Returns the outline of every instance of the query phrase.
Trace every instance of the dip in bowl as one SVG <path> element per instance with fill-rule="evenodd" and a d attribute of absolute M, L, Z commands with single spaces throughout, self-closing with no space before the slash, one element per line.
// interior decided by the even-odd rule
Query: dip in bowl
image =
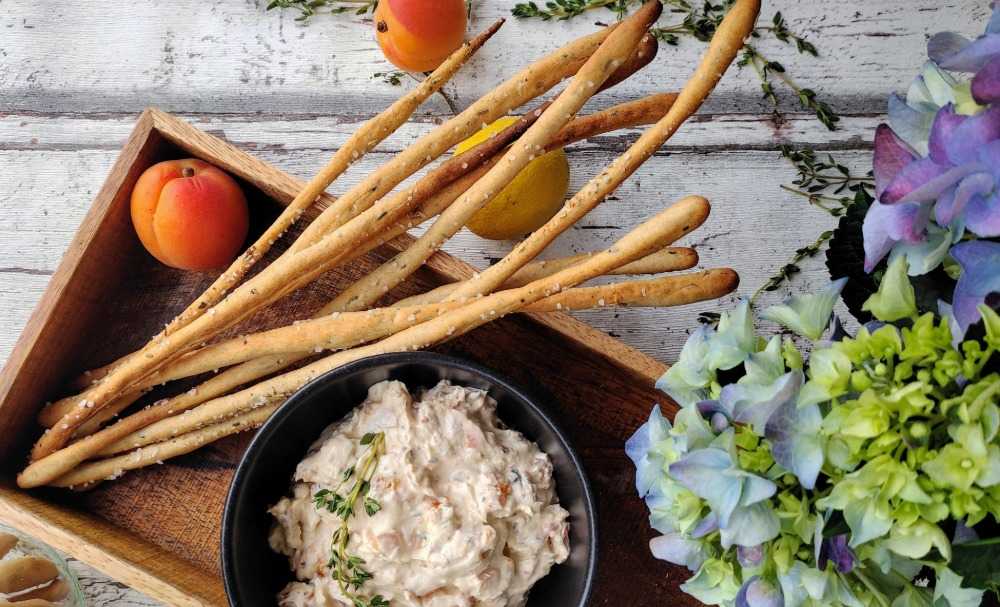
<path fill-rule="evenodd" d="M 245 607 L 276 604 L 278 594 L 295 578 L 289 567 L 288 558 L 274 551 L 269 541 L 276 519 L 268 510 L 290 495 L 296 468 L 326 428 L 343 419 L 369 396 L 370 387 L 388 380 L 402 382 L 415 397 L 423 391 L 432 389 L 443 380 L 460 387 L 483 390 L 497 402 L 497 414 L 501 422 L 537 445 L 550 459 L 559 504 L 569 512 L 569 557 L 564 563 L 556 565 L 529 590 L 528 607 L 575 607 L 585 605 L 593 581 L 596 555 L 596 516 L 588 484 L 578 458 L 541 403 L 498 375 L 477 365 L 433 353 L 419 352 L 384 355 L 358 361 L 323 375 L 292 396 L 258 432 L 239 465 L 227 500 L 222 537 L 223 578 L 231 605 Z M 366 514 L 360 506 L 354 517 L 364 518 Z"/>

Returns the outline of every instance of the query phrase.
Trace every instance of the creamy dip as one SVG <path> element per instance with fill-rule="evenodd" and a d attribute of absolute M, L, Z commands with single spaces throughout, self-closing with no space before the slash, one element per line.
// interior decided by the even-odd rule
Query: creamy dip
<path fill-rule="evenodd" d="M 274 550 L 287 556 L 298 581 L 290 583 L 278 596 L 281 607 L 329 606 L 338 607 L 349 605 L 327 567 L 331 539 L 340 522 L 335 514 L 316 508 L 312 498 L 317 491 L 336 487 L 345 470 L 356 463 L 366 450 L 359 440 L 368 432 L 384 432 L 386 450 L 372 479 L 370 493 L 383 509 L 369 517 L 359 505 L 350 521 L 349 553 L 360 556 L 373 576 L 359 591 L 367 596 L 382 595 L 394 607 L 517 607 L 525 604 L 531 586 L 569 556 L 568 512 L 558 504 L 550 459 L 539 448 L 516 431 L 505 428 L 496 415 L 496 402 L 483 391 L 456 386 L 443 381 L 417 399 L 399 381 L 387 381 L 371 386 L 366 401 L 348 417 L 326 429 L 297 467 L 292 494 L 269 509 L 276 520 L 269 540 Z"/>

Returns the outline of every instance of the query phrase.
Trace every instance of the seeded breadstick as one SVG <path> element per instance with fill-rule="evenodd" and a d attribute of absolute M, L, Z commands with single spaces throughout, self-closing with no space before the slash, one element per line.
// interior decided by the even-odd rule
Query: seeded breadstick
<path fill-rule="evenodd" d="M 243 360 L 250 351 L 276 356 L 297 354 L 305 345 L 317 351 L 344 349 L 385 337 L 434 318 L 461 305 L 458 301 L 401 308 L 385 308 L 364 312 L 348 312 L 335 317 L 307 321 L 301 324 L 246 336 L 206 348 L 195 355 L 206 358 L 231 356 L 233 361 Z M 668 307 L 715 299 L 733 291 L 738 284 L 738 277 L 734 271 L 724 268 L 683 275 L 589 287 L 567 289 L 525 307 L 521 312 L 544 312 L 579 310 L 609 306 L 631 306 Z M 170 424 L 161 423 L 133 432 L 102 449 L 98 455 L 107 456 L 170 439 L 174 430 Z"/>
<path fill-rule="evenodd" d="M 416 87 L 379 114 L 362 125 L 334 155 L 332 159 L 306 185 L 256 241 L 239 257 L 191 304 L 164 328 L 161 335 L 167 335 L 199 316 L 225 296 L 270 249 L 274 243 L 286 232 L 315 201 L 318 196 L 351 165 L 400 127 L 424 101 L 443 87 L 451 78 L 496 32 L 505 22 L 501 19 L 458 49 Z M 101 378 L 102 374 L 86 377 L 91 381 Z"/>
<path fill-rule="evenodd" d="M 409 328 L 372 345 L 336 353 L 296 370 L 271 378 L 239 392 L 211 400 L 183 414 L 170 418 L 150 427 L 150 431 L 176 432 L 187 451 L 221 438 L 215 431 L 193 437 L 189 432 L 224 427 L 223 419 L 235 420 L 249 410 L 274 407 L 275 403 L 317 376 L 354 360 L 381 353 L 422 349 L 449 340 L 488 322 L 647 255 L 667 242 L 674 241 L 702 224 L 709 214 L 709 204 L 703 197 L 691 196 L 681 200 L 636 228 L 607 250 L 592 256 L 579 264 L 528 285 L 480 298 L 426 322 Z M 110 475 L 100 460 L 82 467 L 94 472 L 84 475 L 78 470 L 66 475 L 88 455 L 74 452 L 74 447 L 89 440 L 85 439 L 29 465 L 18 477 L 18 483 L 25 488 L 54 483 L 60 486 L 78 485 L 99 481 Z M 150 457 L 166 458 L 166 450 Z M 137 459 L 149 458 L 140 449 Z M 117 470 L 123 468 L 121 459 L 116 459 Z"/>
<path fill-rule="evenodd" d="M 271 402 L 212 425 L 195 430 L 165 442 L 139 449 L 123 455 L 82 465 L 70 473 L 58 479 L 54 486 L 65 487 L 73 487 L 84 486 L 104 480 L 112 480 L 127 471 L 159 463 L 172 458 L 189 453 L 200 447 L 230 435 L 259 427 L 278 408 L 279 402 Z"/>
<path fill-rule="evenodd" d="M 689 269 L 698 264 L 698 256 L 694 249 L 682 247 L 669 247 L 612 271 L 611 275 L 630 275 L 655 274 Z M 512 276 L 501 286 L 505 289 L 523 285 L 562 270 L 587 258 L 594 253 L 586 253 L 579 255 L 543 261 L 538 261 L 527 264 Z M 430 291 L 397 301 L 392 306 L 398 307 L 442 302 L 448 299 L 461 282 L 443 285 Z"/>
<path fill-rule="evenodd" d="M 167 364 L 195 346 L 236 323 L 258 309 L 271 303 L 313 280 L 325 271 L 342 262 L 370 239 L 421 203 L 426 197 L 417 199 L 403 191 L 399 196 L 380 201 L 316 243 L 295 253 L 284 255 L 234 291 L 205 314 L 159 341 L 150 343 L 141 350 L 143 356 L 134 356 L 114 370 L 54 426 L 37 441 L 32 453 L 33 460 L 43 457 L 65 445 L 76 429 L 132 384 Z M 621 27 L 612 32 L 575 76 L 567 89 L 522 137 L 523 142 L 510 148 L 501 161 L 495 165 L 462 196 L 464 201 L 486 201 L 514 177 L 538 149 L 560 129 L 595 91 L 597 87 L 629 57 L 651 21 L 659 13 L 660 5 L 656 0 L 650 0 L 644 8 L 621 23 Z"/>
<path fill-rule="evenodd" d="M 648 159 L 701 105 L 715 87 L 742 47 L 744 40 L 752 33 L 760 7 L 760 0 L 737 0 L 718 27 L 696 71 L 682 89 L 665 117 L 647 131 L 622 155 L 586 185 L 548 222 L 523 241 L 505 258 L 463 284 L 451 296 L 458 299 L 490 293 L 521 267 L 532 260 L 560 234 L 599 204 Z"/>
<path fill-rule="evenodd" d="M 648 124 L 656 121 L 666 112 L 675 95 L 656 95 L 633 102 L 622 104 L 576 121 L 575 128 L 571 130 L 572 122 L 560 135 L 565 141 L 573 141 L 585 138 L 593 134 L 617 130 L 604 125 L 619 124 L 619 128 Z M 513 125 L 467 153 L 460 162 L 448 168 L 453 170 L 452 179 L 471 171 L 480 164 L 469 161 L 477 154 L 481 154 L 489 149 L 498 152 L 523 133 L 529 123 L 524 123 Z M 652 61 L 657 54 L 657 40 L 647 33 L 629 59 L 612 74 L 600 89 L 605 90 L 623 81 Z M 122 361 L 118 360 L 100 368 L 87 371 L 71 383 L 71 388 L 84 389 L 104 377 L 110 369 Z M 585 57 L 575 50 L 574 43 L 561 50 L 579 66 Z M 347 204 L 342 197 L 333 203 L 341 208 L 336 213 L 343 215 Z M 548 104 L 544 104 L 533 115 L 537 117 Z M 391 187 L 380 181 L 381 186 L 388 191 Z M 42 424 L 49 428 L 54 422 Z M 334 227 L 341 225 L 338 219 Z M 474 39 L 469 45 L 476 44 Z M 258 258 L 263 255 L 258 252 Z"/>
<path fill-rule="evenodd" d="M 548 147 L 553 149 L 602 133 L 622 128 L 655 122 L 668 111 L 675 94 L 652 96 L 614 106 L 594 114 L 574 119 L 561 130 Z M 441 212 L 482 176 L 496 160 L 491 160 L 487 165 L 474 169 L 430 197 L 427 202 L 355 252 L 354 257 L 358 257 Z M 134 389 L 117 398 L 103 411 L 85 424 L 76 432 L 76 436 L 85 436 L 97 430 L 101 424 L 116 415 L 139 397 L 144 391 Z M 51 428 L 80 402 L 88 398 L 87 393 L 65 398 L 44 407 L 38 417 L 41 424 Z M 229 385 L 231 389 L 258 378 L 249 376 L 246 370 L 231 369 L 219 376 L 215 384 L 219 390 L 222 385 Z M 154 374 L 138 385 L 155 385 L 165 380 Z M 324 307 L 318 314 L 323 315 L 341 310 L 331 303 Z M 465 158 L 480 151 L 478 146 L 456 159 Z M 649 270 L 636 273 L 650 273 L 668 270 L 655 268 L 654 264 Z M 421 179 L 433 181 L 437 169 Z M 693 266 L 692 253 L 682 256 Z M 422 186 L 414 186 L 410 192 L 422 192 Z M 300 359 L 287 359 L 285 364 L 290 365 Z M 196 404 L 201 401 L 188 398 L 186 402 Z M 258 368 L 274 369 L 269 364 Z M 224 374 L 229 379 L 225 382 L 221 381 Z M 210 398 L 205 390 L 205 399 Z"/>
<path fill-rule="evenodd" d="M 336 304 L 340 309 L 353 310 L 365 309 L 415 271 L 437 250 L 466 224 L 472 216 L 502 190 L 527 163 L 541 153 L 552 137 L 583 105 L 595 91 L 630 54 L 651 24 L 659 17 L 662 7 L 658 0 L 649 0 L 640 10 L 624 21 L 581 69 L 564 92 L 557 99 L 511 148 L 492 170 L 460 199 L 443 212 L 430 228 L 407 249 L 352 285 L 337 297 Z"/>
<path fill-rule="evenodd" d="M 460 306 L 458 302 L 453 302 L 375 309 L 365 311 L 340 313 L 235 338 L 205 347 L 180 360 L 170 368 L 168 380 L 183 378 L 264 356 L 296 356 L 349 348 L 382 338 L 439 316 Z M 732 291 L 738 283 L 735 273 L 726 268 L 685 275 L 664 277 L 648 280 L 622 282 L 592 287 L 567 289 L 524 308 L 523 312 L 544 312 L 577 310 L 607 306 L 668 307 L 717 298 Z M 118 440 L 115 446 L 103 449 L 101 453 L 118 452 L 129 446 L 137 446 L 126 439 Z"/>
<path fill-rule="evenodd" d="M 235 290 L 205 313 L 173 333 L 143 347 L 138 355 L 130 357 L 110 373 L 71 411 L 37 440 L 31 458 L 38 459 L 52 453 L 66 444 L 78 428 L 134 383 L 254 312 L 313 280 L 324 271 L 343 261 L 367 241 L 386 229 L 422 202 L 393 198 L 377 203 L 313 244 L 284 255 Z M 550 56 L 528 68 L 527 73 L 539 72 L 539 67 L 547 68 L 528 80 L 516 78 L 499 88 L 508 93 L 506 99 L 493 99 L 483 111 L 505 113 L 507 106 L 504 102 L 516 98 L 531 99 L 538 83 L 562 79 L 555 75 L 565 68 L 566 56 L 555 56 Z M 393 160 L 404 171 L 417 169 L 430 161 L 421 155 L 434 156 L 429 150 L 455 137 L 462 138 L 476 126 L 467 121 L 468 130 L 464 131 L 458 123 L 448 127 L 456 118 L 435 130 L 436 136 L 423 138 Z M 613 44 L 601 44 L 597 52 L 618 60 L 612 68 L 609 63 L 601 63 L 602 81 L 630 55 L 638 40 L 628 36 L 615 36 L 616 29 L 606 36 Z M 496 182 L 517 165 L 512 164 L 498 171 L 481 186 L 481 190 L 496 190 Z M 558 124 L 548 120 L 538 133 L 548 139 L 569 118 L 564 116 Z M 379 177 L 376 186 L 391 179 L 380 170 L 372 174 Z M 415 166 L 404 160 L 413 156 L 414 151 L 421 154 Z M 322 225 L 323 213 L 309 228 Z M 620 49 L 627 44 L 627 51 L 622 56 Z M 488 114 L 476 114 L 481 121 Z M 467 111 L 460 115 L 472 120 Z M 576 93 L 594 93 L 593 89 Z M 496 95 L 490 94 L 483 98 L 488 100 Z"/>

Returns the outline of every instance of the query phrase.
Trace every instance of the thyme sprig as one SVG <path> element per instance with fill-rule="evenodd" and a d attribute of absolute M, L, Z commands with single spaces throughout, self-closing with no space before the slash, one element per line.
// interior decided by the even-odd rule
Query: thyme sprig
<path fill-rule="evenodd" d="M 791 185 L 781 185 L 782 189 L 794 194 L 805 197 L 809 202 L 835 217 L 843 216 L 851 205 L 855 203 L 858 194 L 862 193 L 870 199 L 874 192 L 874 178 L 871 170 L 863 175 L 855 175 L 845 166 L 828 153 L 822 158 L 812 149 L 794 149 L 784 144 L 781 148 L 781 154 L 793 165 L 798 175 Z"/>
<path fill-rule="evenodd" d="M 359 443 L 367 448 L 357 463 L 344 471 L 335 490 L 321 489 L 314 494 L 313 501 L 317 509 L 326 510 L 340 518 L 340 525 L 331 538 L 331 556 L 327 564 L 343 595 L 351 601 L 354 607 L 389 607 L 389 602 L 379 594 L 369 598 L 357 593 L 365 583 L 374 576 L 364 568 L 365 561 L 360 556 L 348 554 L 350 536 L 349 521 L 354 514 L 357 503 L 360 499 L 367 516 L 373 516 L 381 510 L 381 504 L 368 494 L 372 478 L 385 451 L 385 436 L 383 432 L 364 434 Z M 344 494 L 340 490 L 353 479 L 353 484 Z"/>
<path fill-rule="evenodd" d="M 781 63 L 768 59 L 757 46 L 749 43 L 744 46 L 738 65 L 751 68 L 758 77 L 764 98 L 778 111 L 779 99 L 774 86 L 775 78 L 793 93 L 802 108 L 812 113 L 830 130 L 835 130 L 839 117 L 829 104 L 819 99 L 814 89 L 799 85 L 788 73 Z M 651 28 L 650 32 L 661 41 L 670 45 L 678 45 L 682 37 L 691 37 L 704 42 L 711 39 L 734 0 L 724 0 L 715 4 L 709 0 L 699 4 L 683 0 L 661 0 L 671 14 L 683 16 L 679 22 L 669 25 Z M 512 10 L 514 16 L 524 18 L 538 18 L 544 20 L 565 20 L 595 9 L 606 8 L 622 18 L 631 7 L 641 4 L 642 0 L 549 0 L 541 7 L 533 1 L 517 3 Z M 815 57 L 819 55 L 818 48 L 803 36 L 790 29 L 782 14 L 779 10 L 772 17 L 770 24 L 756 27 L 752 34 L 756 40 L 768 35 L 781 43 L 793 45 L 799 53 Z"/>
<path fill-rule="evenodd" d="M 266 10 L 279 9 L 295 9 L 299 11 L 299 15 L 295 20 L 303 23 L 320 12 L 327 12 L 333 14 L 352 12 L 357 15 L 363 15 L 373 11 L 377 8 L 378 0 L 273 0 L 267 5 Z"/>
<path fill-rule="evenodd" d="M 512 10 L 514 16 L 522 18 L 539 18 L 543 20 L 565 20 L 582 14 L 588 11 L 601 8 L 607 8 L 616 13 L 618 18 L 622 18 L 627 12 L 631 4 L 636 4 L 635 0 L 550 0 L 544 3 L 544 8 L 539 7 L 535 2 L 531 1 L 517 4 Z"/>
<path fill-rule="evenodd" d="M 785 264 L 758 289 L 751 298 L 751 303 L 755 302 L 762 293 L 774 291 L 801 271 L 799 264 L 803 261 L 816 255 L 821 252 L 826 243 L 833 237 L 833 231 L 829 230 L 821 233 L 814 242 L 796 250 L 790 261 Z"/>

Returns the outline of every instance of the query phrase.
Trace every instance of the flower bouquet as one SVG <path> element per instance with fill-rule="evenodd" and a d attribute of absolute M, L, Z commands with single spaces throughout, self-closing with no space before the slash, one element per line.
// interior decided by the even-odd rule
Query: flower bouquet
<path fill-rule="evenodd" d="M 845 280 L 837 281 L 821 293 L 796 297 L 763 312 L 763 316 L 810 340 L 812 350 L 807 362 L 791 338 L 757 336 L 747 302 L 724 314 L 716 328 L 702 327 L 689 338 L 678 361 L 657 384 L 682 406 L 671 424 L 657 407 L 625 448 L 637 467 L 637 489 L 649 506 L 651 526 L 661 534 L 649 543 L 654 556 L 689 568 L 694 574 L 680 588 L 705 604 L 745 607 L 850 606 L 899 606 L 972 607 L 980 604 L 986 592 L 1000 589 L 1000 406 L 1000 317 L 987 305 L 979 305 L 985 328 L 983 338 L 955 342 L 950 321 L 932 312 L 919 313 L 905 255 L 891 261 L 878 289 L 864 306 L 877 319 L 850 336 L 834 321 L 831 338 L 821 340 Z"/>

